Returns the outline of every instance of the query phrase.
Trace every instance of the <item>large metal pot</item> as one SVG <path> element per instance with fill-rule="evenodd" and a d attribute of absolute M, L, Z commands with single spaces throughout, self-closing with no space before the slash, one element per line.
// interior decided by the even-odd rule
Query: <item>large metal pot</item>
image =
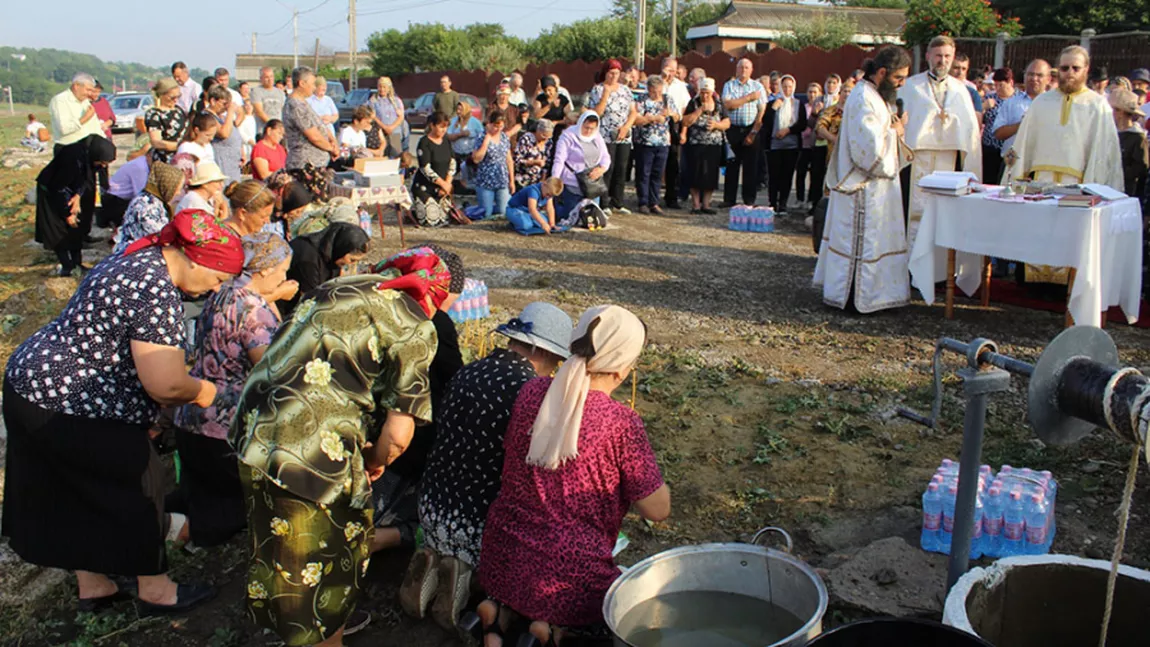
<path fill-rule="evenodd" d="M 613 634 L 616 647 L 635 647 L 618 634 L 620 620 L 639 604 L 658 596 L 687 591 L 708 591 L 739 594 L 765 600 L 807 621 L 794 633 L 766 647 L 799 647 L 820 633 L 828 602 L 827 589 L 812 567 L 792 556 L 793 541 L 783 529 L 769 527 L 756 533 L 751 543 L 719 543 L 680 547 L 657 554 L 636 564 L 614 582 L 605 596 L 603 611 L 605 620 Z M 778 532 L 786 539 L 786 552 L 756 545 L 767 532 Z"/>

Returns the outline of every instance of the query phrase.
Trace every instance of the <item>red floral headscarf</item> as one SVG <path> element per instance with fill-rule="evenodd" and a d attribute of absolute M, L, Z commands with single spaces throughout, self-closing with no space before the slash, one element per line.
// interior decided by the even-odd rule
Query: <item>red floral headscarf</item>
<path fill-rule="evenodd" d="M 428 247 L 418 247 L 401 252 L 377 265 L 374 271 L 380 274 L 392 269 L 400 272 L 401 276 L 380 283 L 377 287 L 381 289 L 392 289 L 404 292 L 419 304 L 426 316 L 431 317 L 448 297 L 451 280 L 451 274 L 446 264 Z"/>
<path fill-rule="evenodd" d="M 144 249 L 157 246 L 173 246 L 179 248 L 192 262 L 210 269 L 238 276 L 244 268 L 244 250 L 239 236 L 217 222 L 213 215 L 203 210 L 187 209 L 180 212 L 159 232 L 136 241 L 124 251 L 124 255 L 129 255 Z"/>

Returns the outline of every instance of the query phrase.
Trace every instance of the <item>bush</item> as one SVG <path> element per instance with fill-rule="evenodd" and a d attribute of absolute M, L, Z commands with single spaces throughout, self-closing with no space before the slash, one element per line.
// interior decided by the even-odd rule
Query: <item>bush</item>
<path fill-rule="evenodd" d="M 953 37 L 994 38 L 999 32 L 1018 37 L 1022 32 L 1022 23 L 1015 17 L 1005 19 L 993 9 L 989 0 L 909 0 L 902 40 L 909 46 L 926 44 L 936 35 L 948 35 Z"/>
<path fill-rule="evenodd" d="M 806 47 L 817 47 L 827 50 L 833 50 L 850 43 L 857 30 L 857 23 L 845 14 L 818 11 L 808 20 L 795 24 L 792 32 L 781 36 L 776 41 L 777 45 L 791 51 L 798 51 Z"/>

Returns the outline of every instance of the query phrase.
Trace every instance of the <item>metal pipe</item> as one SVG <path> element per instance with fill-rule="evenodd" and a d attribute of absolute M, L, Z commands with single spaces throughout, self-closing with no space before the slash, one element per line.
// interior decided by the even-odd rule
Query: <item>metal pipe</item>
<path fill-rule="evenodd" d="M 972 540 L 976 497 L 978 489 L 978 476 L 981 460 L 988 392 L 969 394 L 964 417 L 964 432 L 960 460 L 959 485 L 956 502 L 952 543 L 948 563 L 947 590 L 949 591 L 968 569 Z"/>

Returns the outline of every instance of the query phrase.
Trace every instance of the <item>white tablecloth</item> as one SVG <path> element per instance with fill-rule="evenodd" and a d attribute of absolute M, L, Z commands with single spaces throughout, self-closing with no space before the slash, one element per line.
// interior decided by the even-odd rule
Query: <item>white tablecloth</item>
<path fill-rule="evenodd" d="M 1141 294 L 1142 260 L 1142 231 L 1141 210 L 1137 200 L 1130 197 L 1093 208 L 1059 207 L 1055 201 L 1017 203 L 987 199 L 983 193 L 959 197 L 930 195 L 910 259 L 911 283 L 919 289 L 928 304 L 933 303 L 936 281 L 945 280 L 946 249 L 956 249 L 956 285 L 970 297 L 981 283 L 981 256 L 988 256 L 1034 264 L 1075 267 L 1078 271 L 1068 306 L 1076 324 L 1100 326 L 1102 310 L 1115 305 L 1121 306 L 1129 324 L 1138 320 Z"/>

